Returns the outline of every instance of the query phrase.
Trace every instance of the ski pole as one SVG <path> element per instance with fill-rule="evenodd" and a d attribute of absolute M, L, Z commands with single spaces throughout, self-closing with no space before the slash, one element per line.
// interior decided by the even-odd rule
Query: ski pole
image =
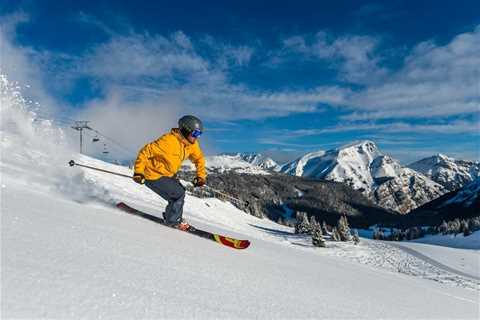
<path fill-rule="evenodd" d="M 77 166 L 84 167 L 90 169 L 115 175 L 132 179 L 132 176 L 127 175 L 102 169 L 82 164 L 78 163 L 77 163 L 73 160 L 71 160 L 67 163 L 72 167 L 76 165 Z M 233 200 L 239 203 L 243 203 L 247 206 L 249 206 L 249 202 L 247 201 L 242 201 L 234 197 L 210 187 L 205 185 L 205 187 L 209 189 L 211 192 L 216 193 L 225 197 Z"/>
<path fill-rule="evenodd" d="M 128 178 L 132 179 L 132 176 L 127 175 L 119 173 L 106 170 L 90 166 L 82 164 L 77 163 L 73 160 L 71 160 L 67 163 L 72 167 L 76 165 L 77 166 L 88 168 L 94 170 L 103 172 L 111 174 Z"/>

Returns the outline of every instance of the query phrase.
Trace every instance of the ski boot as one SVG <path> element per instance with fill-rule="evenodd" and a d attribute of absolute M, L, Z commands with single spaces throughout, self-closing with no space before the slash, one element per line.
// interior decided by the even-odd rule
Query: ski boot
<path fill-rule="evenodd" d="M 185 231 L 189 230 L 192 227 L 189 224 L 184 221 L 183 221 L 173 227 L 176 228 L 180 230 Z"/>

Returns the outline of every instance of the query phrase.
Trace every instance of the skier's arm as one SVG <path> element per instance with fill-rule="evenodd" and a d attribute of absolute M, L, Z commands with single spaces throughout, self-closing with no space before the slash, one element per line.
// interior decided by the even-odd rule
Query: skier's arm
<path fill-rule="evenodd" d="M 134 166 L 134 173 L 143 175 L 146 164 L 148 160 L 151 156 L 150 143 L 146 145 L 139 151 Z"/>
<path fill-rule="evenodd" d="M 196 146 L 191 154 L 190 153 L 189 159 L 195 164 L 197 172 L 197 177 L 201 178 L 201 179 L 205 180 L 207 176 L 205 165 L 205 159 L 203 154 L 197 142 Z"/>

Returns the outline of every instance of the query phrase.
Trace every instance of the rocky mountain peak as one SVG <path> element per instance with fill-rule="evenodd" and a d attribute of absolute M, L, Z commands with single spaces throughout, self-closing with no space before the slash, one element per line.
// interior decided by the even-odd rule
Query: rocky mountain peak
<path fill-rule="evenodd" d="M 399 162 L 387 155 L 381 155 L 376 158 L 371 162 L 370 167 L 370 171 L 375 181 L 382 180 L 382 181 L 391 178 L 398 176 L 401 173 L 402 167 Z"/>
<path fill-rule="evenodd" d="M 409 165 L 408 167 L 425 175 L 434 181 L 444 186 L 449 191 L 457 190 L 480 176 L 480 162 L 476 161 L 457 160 L 442 154 L 439 154 L 422 159 Z"/>
<path fill-rule="evenodd" d="M 280 167 L 274 160 L 260 153 L 248 152 L 250 153 L 237 153 L 233 155 L 238 158 L 251 164 L 267 170 L 278 171 Z"/>
<path fill-rule="evenodd" d="M 404 168 L 398 161 L 387 155 L 382 153 L 374 142 L 369 140 L 364 140 L 345 145 L 338 148 L 315 154 L 311 153 L 287 165 L 282 167 L 282 172 L 293 175 L 341 182 L 356 190 L 360 191 L 365 195 L 372 198 L 383 207 L 405 213 L 412 209 L 441 195 L 445 192 L 442 186 L 435 183 L 420 173 Z"/>

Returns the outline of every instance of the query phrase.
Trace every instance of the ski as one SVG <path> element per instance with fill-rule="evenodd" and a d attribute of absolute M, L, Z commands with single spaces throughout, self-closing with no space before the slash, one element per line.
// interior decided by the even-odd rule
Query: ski
<path fill-rule="evenodd" d="M 241 240 L 228 237 L 221 235 L 198 229 L 190 225 L 190 228 L 184 231 L 198 236 L 203 238 L 208 239 L 229 247 L 236 249 L 245 249 L 249 247 L 251 241 L 245 240 Z M 146 213 L 129 206 L 123 202 L 116 203 L 116 207 L 125 212 L 131 214 L 138 216 L 163 225 L 168 227 L 163 219 L 159 217 Z M 182 231 L 184 230 L 176 229 Z"/>

